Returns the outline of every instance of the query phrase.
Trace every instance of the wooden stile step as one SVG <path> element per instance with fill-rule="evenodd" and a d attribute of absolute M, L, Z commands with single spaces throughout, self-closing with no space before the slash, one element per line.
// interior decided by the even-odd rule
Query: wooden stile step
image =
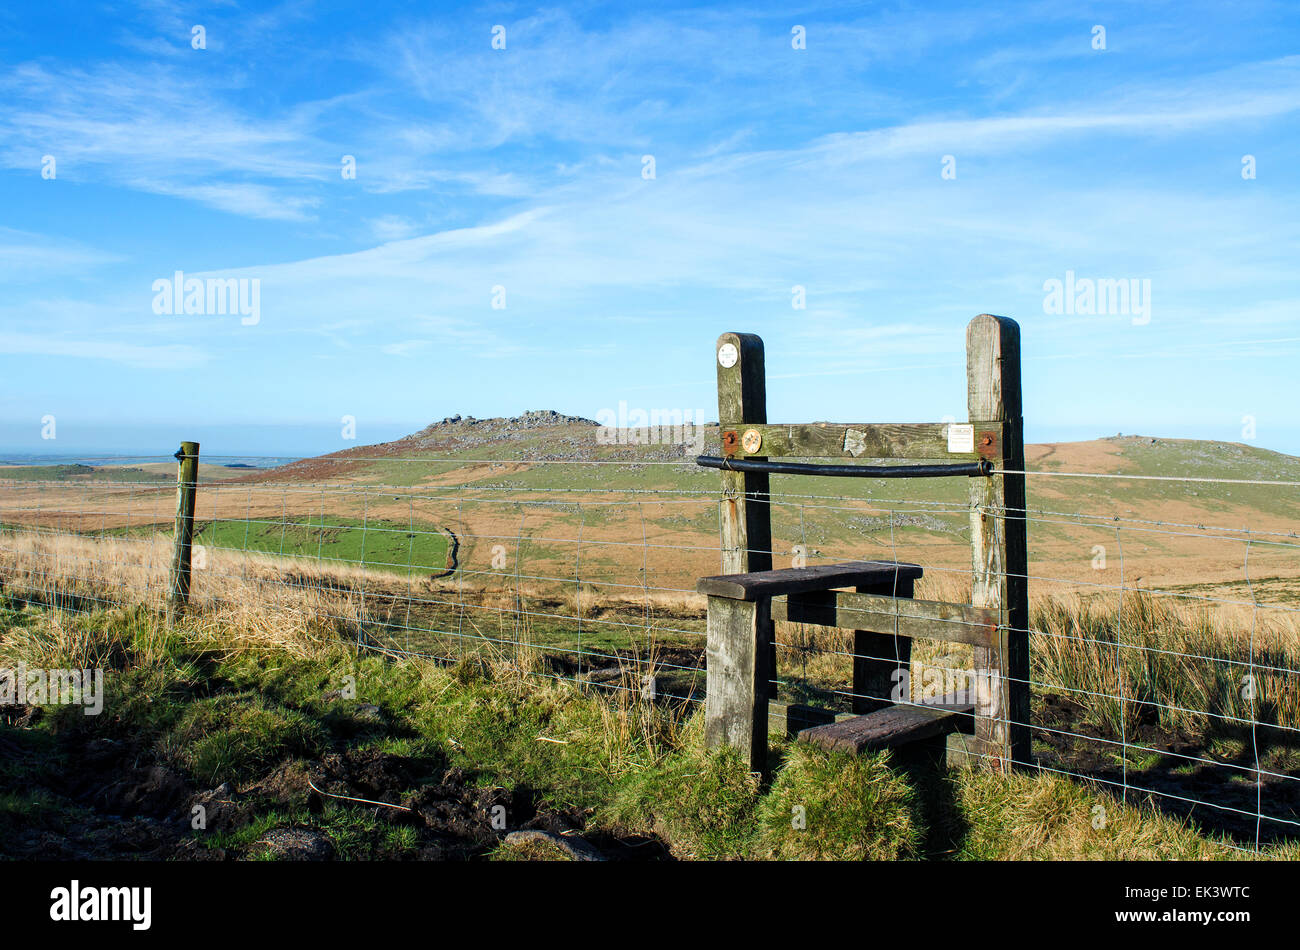
<path fill-rule="evenodd" d="M 901 586 L 922 576 L 922 568 L 916 564 L 879 561 L 855 561 L 835 564 L 703 577 L 696 582 L 698 593 L 736 600 L 751 601 L 783 595 L 845 587 L 869 587 L 893 584 Z"/>
<path fill-rule="evenodd" d="M 809 742 L 830 750 L 856 753 L 897 747 L 959 731 L 972 732 L 974 704 L 966 703 L 960 704 L 942 701 L 933 705 L 895 705 L 867 714 L 803 730 L 798 733 L 798 741 Z"/>

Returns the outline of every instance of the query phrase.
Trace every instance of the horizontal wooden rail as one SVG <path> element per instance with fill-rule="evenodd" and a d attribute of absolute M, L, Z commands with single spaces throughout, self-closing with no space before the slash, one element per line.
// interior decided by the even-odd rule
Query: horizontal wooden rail
<path fill-rule="evenodd" d="M 773 700 L 768 703 L 769 715 L 769 731 L 794 739 L 803 730 L 832 723 L 840 723 L 861 717 L 859 713 L 838 710 L 801 703 L 789 703 Z M 904 708 L 918 707 L 956 712 L 960 714 L 956 723 L 956 731 L 968 735 L 974 733 L 973 720 L 969 713 L 968 697 L 950 693 L 931 698 L 912 701 L 902 704 Z"/>
<path fill-rule="evenodd" d="M 899 747 L 924 740 L 939 738 L 960 730 L 963 724 L 970 728 L 974 704 L 968 703 L 956 708 L 907 704 L 890 706 L 868 714 L 803 730 L 798 735 L 799 741 L 815 744 L 830 751 L 842 751 L 857 754 L 867 751 Z"/>
<path fill-rule="evenodd" d="M 752 424 L 723 421 L 720 426 L 721 454 L 732 457 L 863 458 L 938 460 L 971 460 L 1000 458 L 1003 435 L 1003 422 L 884 424 Z"/>
<path fill-rule="evenodd" d="M 894 633 L 910 639 L 922 638 L 994 648 L 998 645 L 999 626 L 1005 625 L 1005 611 L 946 602 L 919 600 L 842 591 L 822 591 L 810 593 L 791 594 L 787 599 L 772 601 L 771 616 L 776 620 L 882 633 Z"/>
<path fill-rule="evenodd" d="M 781 595 L 830 590 L 842 587 L 873 587 L 892 590 L 906 586 L 910 594 L 912 583 L 923 575 L 922 567 L 916 564 L 879 561 L 855 561 L 698 578 L 696 588 L 699 593 L 736 600 L 752 601 Z"/>
<path fill-rule="evenodd" d="M 700 456 L 695 459 L 697 465 L 714 469 L 828 477 L 895 478 L 953 477 L 986 477 L 993 474 L 993 463 L 986 459 L 949 463 L 934 463 L 891 465 L 848 465 L 828 463 L 807 463 L 772 461 L 766 458 L 743 458 Z"/>

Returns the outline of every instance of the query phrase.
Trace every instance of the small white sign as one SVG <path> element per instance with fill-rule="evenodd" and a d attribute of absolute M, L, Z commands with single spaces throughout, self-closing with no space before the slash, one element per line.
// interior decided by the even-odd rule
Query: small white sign
<path fill-rule="evenodd" d="M 948 452 L 953 453 L 966 453 L 974 451 L 974 425 L 949 424 L 947 430 Z"/>
<path fill-rule="evenodd" d="M 844 451 L 851 456 L 856 457 L 863 455 L 867 449 L 864 432 L 850 428 L 846 430 L 843 445 Z"/>
<path fill-rule="evenodd" d="M 721 366 L 725 368 L 730 368 L 737 364 L 738 358 L 738 348 L 733 344 L 729 342 L 723 344 L 718 351 L 718 360 Z"/>

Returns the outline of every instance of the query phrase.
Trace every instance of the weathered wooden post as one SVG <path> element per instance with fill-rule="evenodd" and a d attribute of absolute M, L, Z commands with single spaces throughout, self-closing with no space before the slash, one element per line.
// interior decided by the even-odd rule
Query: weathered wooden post
<path fill-rule="evenodd" d="M 894 692 L 897 687 L 902 693 L 901 700 L 905 703 L 910 700 L 910 670 L 912 643 L 910 638 L 864 630 L 853 630 L 853 643 L 852 710 L 863 715 L 894 704 Z M 895 576 L 888 585 L 860 586 L 856 588 L 859 593 L 909 599 L 914 596 L 914 579 L 903 576 Z M 899 681 L 895 672 L 902 670 L 907 675 Z"/>
<path fill-rule="evenodd" d="M 710 749 L 729 746 L 747 753 L 750 771 L 765 772 L 768 750 L 768 654 L 772 645 L 771 600 L 765 597 L 752 602 L 710 596 L 708 609 L 706 675 L 706 745 Z"/>
<path fill-rule="evenodd" d="M 769 494 L 771 477 L 766 473 L 723 471 L 723 497 L 720 522 L 722 573 L 747 573 L 772 569 L 772 539 Z M 739 450 L 747 426 L 767 423 L 765 357 L 762 339 L 757 335 L 728 332 L 718 338 L 716 348 L 720 436 L 725 454 Z M 760 695 L 775 697 L 776 654 L 772 624 L 769 617 L 760 635 L 767 645 L 758 660 L 765 665 L 760 681 Z"/>
<path fill-rule="evenodd" d="M 185 441 L 175 455 L 178 460 L 177 505 L 174 532 L 174 548 L 169 577 L 169 592 L 167 610 L 167 623 L 174 623 L 184 612 L 187 606 L 190 587 L 191 556 L 198 470 L 199 443 Z"/>
<path fill-rule="evenodd" d="M 1000 474 L 1001 470 L 1024 471 L 1024 458 L 1019 324 L 1008 318 L 982 314 L 971 320 L 967 330 L 968 411 L 971 422 L 994 421 L 995 427 L 976 428 L 972 435 L 979 455 L 993 461 L 999 473 L 970 480 L 972 552 L 972 602 L 974 607 L 1004 610 L 1006 623 L 999 626 L 996 645 L 974 649 L 974 673 L 976 680 L 975 752 L 1004 770 L 1031 763 L 1027 558 L 1024 475 Z"/>
<path fill-rule="evenodd" d="M 710 607 L 707 633 L 706 708 L 706 744 L 710 749 L 725 745 L 749 750 L 750 768 L 761 771 L 767 756 L 768 698 L 776 690 L 770 683 L 775 674 L 774 631 L 769 602 L 720 602 Z M 772 569 L 769 474 L 724 470 L 720 522 L 721 558 L 723 574 L 738 574 Z M 766 424 L 766 386 L 763 342 L 756 334 L 725 333 L 718 338 L 716 349 L 720 434 L 726 454 L 736 451 L 748 424 Z"/>
<path fill-rule="evenodd" d="M 769 493 L 769 475 L 765 473 L 722 471 L 724 502 L 721 521 L 722 573 L 744 573 L 772 569 Z M 716 348 L 720 434 L 726 451 L 728 438 L 736 446 L 743 437 L 746 424 L 765 424 L 767 420 L 764 350 L 761 338 L 752 334 L 726 333 L 719 337 Z"/>

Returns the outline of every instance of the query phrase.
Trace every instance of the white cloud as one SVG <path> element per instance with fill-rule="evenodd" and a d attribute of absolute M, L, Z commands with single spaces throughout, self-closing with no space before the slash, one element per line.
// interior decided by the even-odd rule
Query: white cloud
<path fill-rule="evenodd" d="M 193 183 L 177 185 L 164 181 L 134 179 L 128 184 L 139 190 L 193 200 L 230 213 L 252 218 L 273 220 L 302 221 L 310 220 L 312 216 L 309 212 L 320 204 L 319 198 L 290 196 L 269 186 L 249 183 L 225 183 L 207 184 Z"/>
<path fill-rule="evenodd" d="M 121 255 L 86 246 L 78 242 L 26 232 L 0 226 L 0 279 L 12 282 L 40 280 L 56 275 L 68 277 L 86 277 L 96 270 L 123 260 Z"/>
<path fill-rule="evenodd" d="M 375 238 L 383 242 L 405 239 L 414 235 L 418 227 L 412 222 L 398 215 L 385 215 L 378 218 L 368 220 L 367 224 Z"/>
<path fill-rule="evenodd" d="M 411 356 L 424 351 L 433 345 L 431 340 L 407 340 L 397 343 L 387 344 L 380 347 L 381 351 L 387 355 L 402 356 Z"/>
<path fill-rule="evenodd" d="M 194 347 L 182 344 L 156 345 L 129 344 L 110 340 L 70 340 L 54 334 L 33 334 L 0 332 L 0 349 L 9 354 L 38 355 L 65 358 L 104 360 L 147 369 L 187 369 L 198 365 L 206 360 L 206 356 Z"/>

